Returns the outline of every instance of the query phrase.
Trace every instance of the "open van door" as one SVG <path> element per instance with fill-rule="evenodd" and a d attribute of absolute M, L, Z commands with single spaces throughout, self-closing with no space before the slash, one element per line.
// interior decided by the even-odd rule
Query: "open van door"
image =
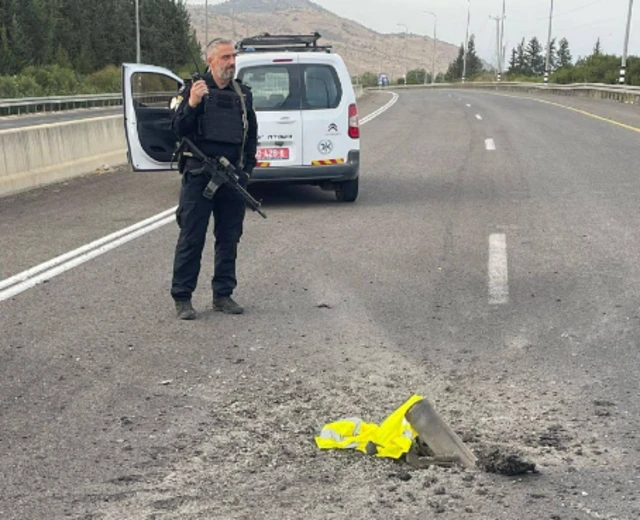
<path fill-rule="evenodd" d="M 178 164 L 171 164 L 173 155 L 177 147 L 178 139 L 171 126 L 174 110 L 174 101 L 183 85 L 183 80 L 169 70 L 157 66 L 124 63 L 122 67 L 122 85 L 125 131 L 128 150 L 128 159 L 134 171 L 154 171 L 176 169 Z"/>

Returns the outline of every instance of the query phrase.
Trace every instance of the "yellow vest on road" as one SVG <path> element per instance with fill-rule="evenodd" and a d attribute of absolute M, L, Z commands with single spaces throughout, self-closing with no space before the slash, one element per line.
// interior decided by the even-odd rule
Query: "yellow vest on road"
<path fill-rule="evenodd" d="M 417 434 L 405 418 L 405 412 L 423 397 L 418 395 L 414 395 L 386 418 L 382 424 L 367 423 L 356 417 L 342 419 L 325 425 L 319 435 L 315 438 L 317 446 L 321 449 L 355 449 L 362 452 L 379 457 L 388 457 L 397 459 L 408 452 Z"/>

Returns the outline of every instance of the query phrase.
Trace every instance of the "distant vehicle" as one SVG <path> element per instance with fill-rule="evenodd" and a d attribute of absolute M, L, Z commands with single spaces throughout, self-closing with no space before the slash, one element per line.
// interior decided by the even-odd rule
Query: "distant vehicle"
<path fill-rule="evenodd" d="M 352 202 L 357 199 L 359 186 L 360 138 L 357 103 L 349 72 L 342 58 L 327 46 L 318 45 L 319 33 L 308 35 L 274 35 L 264 34 L 239 41 L 235 76 L 251 88 L 258 121 L 259 140 L 256 158 L 258 162 L 251 178 L 251 183 L 281 182 L 316 185 L 326 190 L 333 190 L 340 201 Z M 176 96 L 184 81 L 167 69 L 142 64 L 123 64 L 123 87 L 125 123 L 130 162 L 135 171 L 168 170 L 176 143 L 176 137 L 171 129 L 172 111 L 169 107 L 170 99 Z M 166 99 L 154 97 L 160 91 L 171 95 Z"/>
<path fill-rule="evenodd" d="M 389 85 L 389 79 L 387 74 L 385 73 L 378 73 L 377 78 L 378 76 L 378 86 L 383 87 L 385 87 Z"/>

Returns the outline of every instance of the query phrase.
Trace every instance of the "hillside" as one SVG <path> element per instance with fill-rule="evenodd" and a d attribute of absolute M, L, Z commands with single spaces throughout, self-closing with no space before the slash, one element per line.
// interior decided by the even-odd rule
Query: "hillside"
<path fill-rule="evenodd" d="M 399 78 L 407 70 L 423 68 L 431 72 L 433 52 L 433 38 L 411 34 L 405 39 L 404 32 L 396 34 L 381 34 L 365 27 L 357 22 L 340 17 L 308 0 L 236 0 L 209 7 L 209 39 L 220 36 L 237 39 L 266 32 L 273 34 L 284 34 L 288 33 L 305 34 L 317 31 L 322 35 L 321 43 L 332 45 L 334 51 L 343 57 L 352 75 L 359 75 L 367 71 L 375 72 L 384 71 L 393 79 Z M 458 54 L 458 46 L 437 40 L 436 71 L 444 73 Z M 205 42 L 205 15 L 204 6 L 188 6 L 192 25 L 200 42 Z"/>

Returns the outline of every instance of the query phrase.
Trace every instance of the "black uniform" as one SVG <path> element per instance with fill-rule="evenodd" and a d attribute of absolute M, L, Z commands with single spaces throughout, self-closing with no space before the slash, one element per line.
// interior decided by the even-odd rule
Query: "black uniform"
<path fill-rule="evenodd" d="M 212 200 L 202 196 L 208 182 L 205 175 L 192 173 L 200 167 L 200 161 L 192 157 L 187 157 L 182 170 L 183 177 L 179 202 L 176 216 L 180 232 L 175 254 L 171 294 L 175 301 L 189 301 L 197 283 L 209 220 L 212 213 L 214 217 L 215 263 L 212 287 L 214 299 L 230 296 L 237 285 L 236 271 L 237 246 L 242 234 L 245 211 L 245 204 L 242 198 L 227 186 L 223 185 L 216 191 Z M 174 115 L 173 130 L 179 138 L 188 137 L 208 156 L 223 156 L 239 167 L 244 129 L 242 106 L 238 95 L 232 84 L 221 90 L 208 72 L 203 78 L 208 86 L 209 92 L 195 109 L 188 105 L 190 88 L 186 88 L 181 94 L 183 98 Z M 243 165 L 238 170 L 249 174 L 241 178 L 241 184 L 245 187 L 256 163 L 257 133 L 257 122 L 254 110 L 251 90 L 237 80 L 245 100 L 248 128 L 244 150 Z"/>

